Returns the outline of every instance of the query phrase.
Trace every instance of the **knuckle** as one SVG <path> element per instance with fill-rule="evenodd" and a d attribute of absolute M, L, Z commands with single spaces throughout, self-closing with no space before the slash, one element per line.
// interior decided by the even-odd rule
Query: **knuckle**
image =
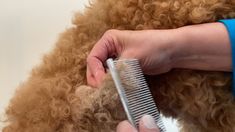
<path fill-rule="evenodd" d="M 103 38 L 106 42 L 105 44 L 109 45 L 113 45 L 115 47 L 120 44 L 119 43 L 119 42 L 121 38 L 120 37 L 120 32 L 122 31 L 115 29 L 109 29 L 111 30 L 107 30 L 104 35 Z"/>
<path fill-rule="evenodd" d="M 111 37 L 117 36 L 115 35 L 120 31 L 116 29 L 110 29 L 108 30 L 104 33 L 104 36 Z"/>

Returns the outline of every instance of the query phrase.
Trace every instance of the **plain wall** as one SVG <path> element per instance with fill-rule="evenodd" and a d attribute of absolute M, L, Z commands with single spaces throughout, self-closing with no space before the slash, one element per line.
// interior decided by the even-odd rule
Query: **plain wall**
<path fill-rule="evenodd" d="M 71 20 L 74 13 L 79 10 L 82 11 L 89 0 L 0 0 L 0 116 L 1 120 L 4 119 L 4 110 L 9 102 L 10 98 L 13 96 L 17 86 L 22 82 L 26 80 L 33 66 L 39 63 L 44 53 L 52 49 L 58 37 L 59 33 L 63 32 L 67 28 L 71 27 Z M 164 119 L 164 122 L 169 132 L 178 132 L 174 120 L 174 124 L 170 119 Z M 0 132 L 3 125 L 3 123 L 0 123 Z"/>

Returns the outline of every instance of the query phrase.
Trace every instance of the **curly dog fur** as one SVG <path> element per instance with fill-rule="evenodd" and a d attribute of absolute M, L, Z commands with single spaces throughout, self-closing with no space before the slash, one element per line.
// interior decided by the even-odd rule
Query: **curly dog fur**
<path fill-rule="evenodd" d="M 225 18 L 235 18 L 235 0 L 94 0 L 84 13 L 77 13 L 74 18 L 73 22 L 74 26 L 64 32 L 60 37 L 53 51 L 45 56 L 41 65 L 33 69 L 30 77 L 22 84 L 18 88 L 6 111 L 8 125 L 4 128 L 3 132 L 37 132 L 66 131 L 64 132 L 86 131 L 107 132 L 114 131 L 118 122 L 125 119 L 125 115 L 122 108 L 116 91 L 110 77 L 105 80 L 101 88 L 91 88 L 86 85 L 85 73 L 86 69 L 86 58 L 93 45 L 108 29 L 133 30 L 158 29 L 165 29 L 176 28 L 187 25 L 212 22 Z M 157 76 L 147 76 L 153 96 L 160 110 L 165 116 L 175 118 L 180 122 L 181 131 L 190 132 L 230 132 L 235 131 L 235 104 L 234 99 L 231 93 L 231 74 L 223 72 L 215 72 L 174 69 L 168 73 Z"/>

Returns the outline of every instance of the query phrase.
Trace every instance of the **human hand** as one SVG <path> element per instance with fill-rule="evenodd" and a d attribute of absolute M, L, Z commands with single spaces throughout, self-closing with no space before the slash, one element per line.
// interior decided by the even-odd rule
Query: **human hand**
<path fill-rule="evenodd" d="M 137 131 L 142 132 L 160 132 L 160 131 L 156 124 L 154 120 L 151 116 L 147 115 L 146 115 L 142 117 L 139 123 L 139 130 Z M 137 132 L 136 128 L 135 128 L 127 121 L 123 121 L 119 123 L 117 127 L 117 132 Z"/>
<path fill-rule="evenodd" d="M 175 42 L 173 38 L 174 30 L 156 30 L 134 31 L 130 31 L 108 30 L 102 37 L 95 45 L 91 51 L 87 59 L 87 78 L 88 84 L 95 87 L 100 84 L 105 74 L 105 69 L 103 65 L 107 59 L 111 57 L 114 58 L 135 58 L 139 60 L 141 66 L 144 73 L 150 75 L 163 73 L 168 71 L 172 68 L 171 63 L 171 57 L 174 50 L 173 40 Z"/>

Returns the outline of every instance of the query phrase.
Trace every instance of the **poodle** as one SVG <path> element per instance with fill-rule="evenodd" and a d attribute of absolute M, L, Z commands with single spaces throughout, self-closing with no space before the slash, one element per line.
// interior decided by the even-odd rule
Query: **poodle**
<path fill-rule="evenodd" d="M 51 132 L 55 131 L 62 132 L 110 132 L 115 131 L 117 123 L 127 118 L 123 109 L 109 73 L 100 88 L 92 88 L 86 84 L 86 58 L 93 46 L 102 35 L 109 29 L 130 30 L 165 29 L 170 29 L 190 25 L 204 23 L 213 22 L 226 18 L 235 18 L 235 0 L 93 0 L 83 13 L 76 13 L 73 22 L 74 26 L 68 29 L 61 34 L 53 50 L 49 53 L 45 55 L 40 65 L 34 67 L 29 78 L 18 87 L 15 94 L 6 110 L 7 120 L 6 118 L 7 125 L 4 127 L 3 132 Z M 225 72 L 204 71 L 181 69 L 173 69 L 170 72 L 156 76 L 146 76 L 151 91 L 155 101 L 161 113 L 167 117 L 176 118 L 180 124 L 180 128 L 182 132 L 230 132 L 235 131 L 235 103 L 231 91 L 231 73 Z"/>

